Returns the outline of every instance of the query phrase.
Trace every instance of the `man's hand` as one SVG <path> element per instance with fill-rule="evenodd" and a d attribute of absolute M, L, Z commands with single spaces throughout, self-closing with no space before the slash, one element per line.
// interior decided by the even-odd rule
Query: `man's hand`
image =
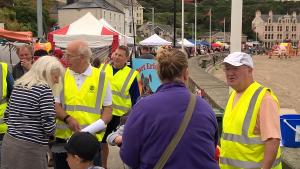
<path fill-rule="evenodd" d="M 70 129 L 75 132 L 79 132 L 81 130 L 80 125 L 77 121 L 78 120 L 74 119 L 71 115 L 66 121 Z"/>
<path fill-rule="evenodd" d="M 76 119 L 75 119 L 71 116 L 70 116 L 65 120 L 67 121 L 65 121 L 71 130 L 75 132 L 80 131 L 80 125 L 77 121 Z M 61 104 L 56 102 L 55 101 L 55 105 L 56 117 L 62 121 L 64 121 L 64 118 L 68 115 L 61 106 Z"/>
<path fill-rule="evenodd" d="M 21 66 L 23 66 L 26 70 L 30 70 L 30 69 L 32 65 L 32 60 L 27 60 L 23 59 L 22 61 L 21 59 Z"/>
<path fill-rule="evenodd" d="M 117 145 L 121 145 L 122 143 L 122 137 L 123 136 L 119 135 L 114 139 L 114 141 Z"/>

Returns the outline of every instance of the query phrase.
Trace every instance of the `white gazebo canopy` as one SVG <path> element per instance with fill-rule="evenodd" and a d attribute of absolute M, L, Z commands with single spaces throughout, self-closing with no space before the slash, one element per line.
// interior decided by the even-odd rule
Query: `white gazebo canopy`
<path fill-rule="evenodd" d="M 156 34 L 153 34 L 153 35 L 147 38 L 142 41 L 139 42 L 140 45 L 149 46 L 159 46 L 166 45 L 170 45 L 173 43 L 171 42 L 170 42 L 160 37 Z"/>
<path fill-rule="evenodd" d="M 183 39 L 183 46 L 186 47 L 194 47 L 195 45 L 186 39 Z M 177 43 L 181 45 L 182 45 L 182 40 Z"/>

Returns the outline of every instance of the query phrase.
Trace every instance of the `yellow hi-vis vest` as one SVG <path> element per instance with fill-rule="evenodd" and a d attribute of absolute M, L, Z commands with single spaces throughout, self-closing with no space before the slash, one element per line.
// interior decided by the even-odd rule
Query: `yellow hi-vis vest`
<path fill-rule="evenodd" d="M 7 105 L 7 83 L 6 79 L 8 71 L 7 64 L 5 63 L 0 63 L 0 77 L 2 77 L 2 81 L 0 83 L 0 116 L 0 133 L 6 133 L 7 129 L 7 126 L 5 122 L 4 124 L 4 113 L 6 109 Z"/>
<path fill-rule="evenodd" d="M 271 90 L 266 88 L 262 86 L 258 83 L 254 82 L 247 88 L 238 101 L 234 107 L 232 107 L 236 93 L 234 90 L 231 94 L 229 100 L 227 104 L 223 119 L 223 131 L 221 141 L 220 169 L 243 169 L 245 168 L 258 169 L 262 167 L 263 160 L 265 147 L 262 141 L 260 136 L 254 134 L 254 130 L 260 106 L 264 95 L 268 91 L 272 97 L 277 103 L 279 107 L 279 104 L 277 98 Z M 276 159 L 273 164 L 272 168 L 277 169 L 282 169 L 280 158 L 281 154 L 280 148 L 279 148 Z"/>
<path fill-rule="evenodd" d="M 106 91 L 107 80 L 105 72 L 100 72 L 99 69 L 92 67 L 92 74 L 86 78 L 80 89 L 78 89 L 74 76 L 71 75 L 68 68 L 65 74 L 63 89 L 61 95 L 61 103 L 64 110 L 71 116 L 77 120 L 82 128 L 83 128 L 91 124 L 101 118 L 101 114 L 102 106 L 104 98 Z M 66 139 L 70 138 L 73 132 L 67 127 L 69 126 L 62 121 L 58 120 L 57 121 L 56 131 L 55 135 L 57 138 Z M 96 134 L 97 140 L 102 141 L 103 136 L 105 132 L 101 132 Z"/>
<path fill-rule="evenodd" d="M 102 64 L 104 63 L 102 63 L 99 68 L 99 69 L 101 72 L 105 72 L 108 79 L 111 81 L 113 77 L 113 70 L 112 66 L 108 63 Z"/>
<path fill-rule="evenodd" d="M 128 112 L 132 106 L 131 99 L 129 92 L 129 90 L 135 78 L 139 78 L 138 73 L 138 72 L 132 69 L 127 66 L 126 66 L 120 70 L 115 74 L 114 73 L 113 78 L 111 82 L 112 98 L 112 104 L 113 110 L 112 114 L 116 116 L 122 116 Z"/>

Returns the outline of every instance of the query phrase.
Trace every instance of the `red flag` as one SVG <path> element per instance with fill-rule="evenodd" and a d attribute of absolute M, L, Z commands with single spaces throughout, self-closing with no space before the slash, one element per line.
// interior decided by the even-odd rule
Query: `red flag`
<path fill-rule="evenodd" d="M 204 16 L 211 16 L 211 9 L 206 13 L 205 12 Z"/>
<path fill-rule="evenodd" d="M 219 21 L 219 24 L 224 24 L 225 22 L 225 17 L 224 19 Z"/>
<path fill-rule="evenodd" d="M 185 3 L 194 3 L 194 0 L 184 0 Z"/>

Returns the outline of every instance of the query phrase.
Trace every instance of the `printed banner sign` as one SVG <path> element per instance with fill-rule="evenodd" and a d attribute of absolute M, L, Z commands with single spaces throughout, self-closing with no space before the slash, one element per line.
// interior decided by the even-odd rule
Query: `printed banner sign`
<path fill-rule="evenodd" d="M 152 59 L 146 59 L 134 58 L 132 61 L 132 68 L 138 71 L 140 75 L 141 79 L 139 82 L 139 84 L 142 88 L 142 95 L 148 95 L 154 93 L 160 85 L 161 83 L 157 74 L 156 67 L 156 60 Z"/>

